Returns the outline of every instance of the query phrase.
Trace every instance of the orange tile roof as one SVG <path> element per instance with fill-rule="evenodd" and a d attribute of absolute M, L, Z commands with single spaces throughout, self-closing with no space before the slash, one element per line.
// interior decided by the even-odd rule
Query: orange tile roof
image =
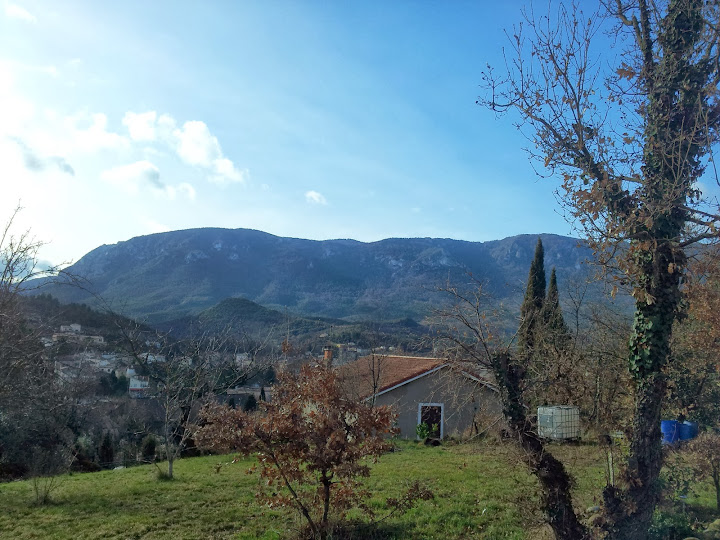
<path fill-rule="evenodd" d="M 438 358 L 434 358 L 403 356 L 389 356 L 376 354 L 364 357 L 350 363 L 338 367 L 337 372 L 344 390 L 354 396 L 362 398 L 370 396 L 375 388 L 375 393 L 379 393 L 445 364 L 445 360 Z M 377 384 L 372 384 L 375 377 Z"/>

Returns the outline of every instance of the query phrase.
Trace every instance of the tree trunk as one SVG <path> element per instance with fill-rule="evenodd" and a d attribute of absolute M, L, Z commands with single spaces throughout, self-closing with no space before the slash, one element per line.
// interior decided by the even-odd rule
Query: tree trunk
<path fill-rule="evenodd" d="M 323 483 L 323 513 L 320 528 L 320 538 L 323 540 L 328 537 L 328 520 L 330 503 L 331 487 L 331 480 L 327 477 L 325 472 L 323 472 L 322 485 Z"/>
<path fill-rule="evenodd" d="M 526 464 L 539 481 L 541 489 L 542 506 L 549 524 L 552 528 L 558 540 L 582 540 L 590 538 L 588 531 L 578 519 L 573 507 L 571 495 L 571 479 L 563 464 L 544 448 L 544 444 L 533 430 L 526 416 L 522 394 L 523 375 L 520 367 L 513 362 L 509 355 L 504 354 L 492 359 L 495 375 L 500 387 L 504 410 L 504 414 L 513 433 L 517 437 L 524 452 L 524 459 Z"/>
<path fill-rule="evenodd" d="M 657 374 L 654 381 L 648 381 L 647 385 L 640 389 L 636 398 L 633 434 L 627 468 L 624 472 L 624 478 L 627 486 L 623 493 L 613 486 L 606 487 L 603 494 L 608 525 L 609 539 L 621 540 L 630 538 L 640 540 L 647 538 L 648 531 L 659 496 L 657 481 L 662 465 L 662 456 L 660 422 L 661 402 L 665 392 L 665 380 L 661 374 Z"/>
<path fill-rule="evenodd" d="M 642 266 L 646 283 L 644 289 L 647 297 L 637 300 L 632 334 L 629 345 L 629 369 L 635 384 L 635 398 L 633 424 L 633 432 L 627 466 L 624 472 L 625 487 L 622 491 L 611 486 L 606 487 L 603 495 L 605 506 L 608 538 L 620 540 L 630 538 L 641 540 L 646 539 L 654 510 L 659 498 L 658 479 L 662 465 L 662 455 L 660 422 L 662 402 L 666 392 L 666 378 L 662 370 L 670 358 L 670 341 L 680 295 L 678 273 L 668 270 L 671 264 L 681 264 L 685 261 L 682 252 L 673 249 L 669 243 L 663 243 L 652 250 L 640 251 L 636 258 L 645 262 Z"/>
<path fill-rule="evenodd" d="M 168 466 L 167 473 L 168 479 L 173 479 L 173 468 L 174 460 L 172 456 L 168 454 Z"/>

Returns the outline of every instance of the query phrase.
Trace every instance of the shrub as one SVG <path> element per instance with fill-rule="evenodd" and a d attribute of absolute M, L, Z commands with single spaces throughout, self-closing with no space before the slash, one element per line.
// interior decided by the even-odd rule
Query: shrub
<path fill-rule="evenodd" d="M 252 414 L 218 405 L 205 408 L 201 416 L 205 424 L 195 433 L 198 445 L 217 450 L 236 450 L 246 455 L 257 453 L 261 475 L 269 486 L 281 485 L 283 490 L 272 487 L 273 493 L 265 496 L 270 505 L 294 507 L 305 519 L 314 537 L 327 538 L 331 530 L 330 514 L 341 520 L 352 507 L 367 508 L 363 502 L 368 493 L 359 485 L 358 478 L 370 476 L 370 469 L 364 457 L 376 458 L 391 448 L 385 436 L 393 433 L 394 416 L 388 407 L 372 407 L 344 396 L 334 373 L 325 367 L 304 366 L 298 376 L 283 374 L 274 389 L 272 402 L 260 402 L 260 412 Z"/>
<path fill-rule="evenodd" d="M 257 400 L 254 395 L 255 394 L 250 394 L 246 400 L 243 406 L 243 411 L 247 412 L 251 412 L 256 410 L 258 406 L 257 401 Z"/>
<path fill-rule="evenodd" d="M 430 428 L 427 423 L 424 422 L 420 423 L 416 426 L 416 433 L 419 439 L 426 439 L 430 434 Z"/>
<path fill-rule="evenodd" d="M 649 540 L 681 540 L 694 534 L 687 515 L 670 512 L 656 511 L 653 517 L 651 525 L 648 532 Z"/>
<path fill-rule="evenodd" d="M 690 460 L 697 475 L 698 480 L 709 478 L 713 480 L 716 493 L 716 508 L 720 512 L 720 435 L 716 433 L 707 432 L 702 434 L 688 444 L 688 452 L 690 455 Z"/>
<path fill-rule="evenodd" d="M 152 434 L 148 434 L 142 441 L 141 446 L 141 452 L 142 456 L 145 461 L 154 462 L 156 454 L 156 449 L 157 443 L 155 438 Z"/>

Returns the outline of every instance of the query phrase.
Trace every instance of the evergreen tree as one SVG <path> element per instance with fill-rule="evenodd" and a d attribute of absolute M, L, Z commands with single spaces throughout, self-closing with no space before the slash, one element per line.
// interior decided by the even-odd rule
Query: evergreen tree
<path fill-rule="evenodd" d="M 142 441 L 141 446 L 141 451 L 144 461 L 154 462 L 155 458 L 156 450 L 157 443 L 155 438 L 152 434 L 148 434 Z"/>
<path fill-rule="evenodd" d="M 260 396 L 260 400 L 263 401 L 267 401 L 266 395 L 265 392 L 264 387 L 261 387 Z"/>
<path fill-rule="evenodd" d="M 255 394 L 250 394 L 245 402 L 243 406 L 243 411 L 247 412 L 251 412 L 256 410 L 258 405 L 257 406 L 257 401 L 254 395 Z"/>
<path fill-rule="evenodd" d="M 562 310 L 559 301 L 559 296 L 557 284 L 556 271 L 553 266 L 550 277 L 547 294 L 541 313 L 541 319 L 543 327 L 543 332 L 548 340 L 562 346 L 566 345 L 570 337 L 568 329 L 563 317 Z"/>
<path fill-rule="evenodd" d="M 109 468 L 113 466 L 114 458 L 114 446 L 112 438 L 110 432 L 106 432 L 102 440 L 98 453 L 99 460 L 102 467 L 107 467 Z"/>
<path fill-rule="evenodd" d="M 521 310 L 521 322 L 518 334 L 518 341 L 521 357 L 527 358 L 532 355 L 536 345 L 538 329 L 541 323 L 541 313 L 545 299 L 546 291 L 546 280 L 544 264 L 544 250 L 541 238 L 538 237 L 533 260 L 530 267 L 526 291 Z"/>

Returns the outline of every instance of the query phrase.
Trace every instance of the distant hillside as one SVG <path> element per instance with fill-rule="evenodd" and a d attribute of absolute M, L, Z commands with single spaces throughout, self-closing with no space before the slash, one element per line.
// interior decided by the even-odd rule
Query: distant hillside
<path fill-rule="evenodd" d="M 86 305 L 74 303 L 62 304 L 56 299 L 46 294 L 41 294 L 33 297 L 24 297 L 22 301 L 22 307 L 24 314 L 30 322 L 44 333 L 49 334 L 58 331 L 61 325 L 80 324 L 84 333 L 101 335 L 111 344 L 124 343 L 125 339 L 120 328 L 137 328 L 144 331 L 151 331 L 150 328 L 125 317 L 96 310 Z"/>
<path fill-rule="evenodd" d="M 271 308 L 314 316 L 361 320 L 395 320 L 409 317 L 419 322 L 446 299 L 436 288 L 447 283 L 460 284 L 469 282 L 468 273 L 481 282 L 496 299 L 517 309 L 521 298 L 537 235 L 524 235 L 484 243 L 432 238 L 390 239 L 369 243 L 347 240 L 316 241 L 278 237 L 259 231 L 240 229 L 232 230 L 206 228 L 155 234 L 100 247 L 87 254 L 68 270 L 85 280 L 87 291 L 76 287 L 55 285 L 42 289 L 65 302 L 95 303 L 92 293 L 102 296 L 116 311 L 155 323 L 198 314 L 228 298 L 244 298 Z M 583 262 L 591 253 L 575 239 L 554 235 L 541 235 L 545 246 L 547 268 L 556 266 L 561 288 L 567 280 L 585 279 L 591 270 Z"/>
<path fill-rule="evenodd" d="M 316 346 L 326 340 L 340 343 L 355 342 L 359 347 L 368 348 L 388 343 L 415 349 L 423 336 L 427 335 L 428 329 L 409 319 L 397 321 L 375 322 L 355 322 L 319 317 L 305 317 L 288 312 L 282 313 L 276 310 L 268 309 L 244 298 L 230 298 L 196 315 L 191 315 L 157 324 L 157 328 L 163 332 L 167 331 L 177 337 L 197 336 L 204 333 L 217 335 L 226 332 L 236 337 L 243 336 L 252 340 L 267 340 L 269 345 L 279 347 L 283 340 L 289 337 L 293 347 Z"/>

